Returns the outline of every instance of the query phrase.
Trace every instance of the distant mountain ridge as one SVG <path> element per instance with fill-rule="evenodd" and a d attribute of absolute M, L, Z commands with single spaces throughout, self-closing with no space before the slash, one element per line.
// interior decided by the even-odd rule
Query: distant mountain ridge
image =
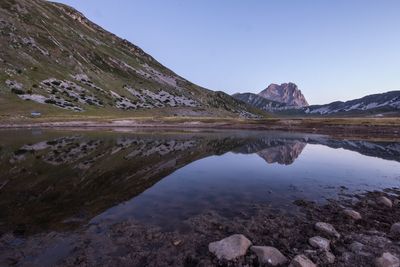
<path fill-rule="evenodd" d="M 280 86 L 272 84 L 266 89 L 259 94 L 249 93 L 238 93 L 231 96 L 259 109 L 279 115 L 302 116 L 375 116 L 383 116 L 400 115 L 400 91 L 391 91 L 384 93 L 368 95 L 357 99 L 346 101 L 336 101 L 328 104 L 320 105 L 309 105 L 305 98 L 293 83 L 287 83 Z M 286 99 L 287 103 L 281 103 L 282 99 Z M 281 101 L 276 101 L 273 99 L 280 99 Z"/>
<path fill-rule="evenodd" d="M 391 91 L 384 93 L 368 95 L 361 98 L 347 101 L 344 102 L 338 101 L 323 105 L 312 105 L 297 111 L 305 114 L 328 115 L 334 115 L 346 114 L 377 113 L 400 112 L 400 90 L 398 91 Z"/>

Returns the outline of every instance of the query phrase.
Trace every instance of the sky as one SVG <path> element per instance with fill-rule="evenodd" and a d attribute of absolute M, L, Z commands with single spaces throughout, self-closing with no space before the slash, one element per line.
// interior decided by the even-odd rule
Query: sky
<path fill-rule="evenodd" d="M 228 93 L 247 92 L 257 93 L 272 83 L 295 82 L 310 104 L 323 104 L 338 100 L 347 100 L 361 97 L 365 95 L 400 89 L 400 0 L 263 0 L 134 0 L 56 0 L 76 8 L 91 20 L 109 31 L 136 44 L 164 65 L 183 77 L 203 87 Z"/>

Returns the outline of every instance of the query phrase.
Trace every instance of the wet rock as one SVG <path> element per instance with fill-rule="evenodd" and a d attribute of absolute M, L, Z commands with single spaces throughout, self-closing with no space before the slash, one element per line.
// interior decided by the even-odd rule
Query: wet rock
<path fill-rule="evenodd" d="M 272 266 L 278 266 L 283 264 L 287 262 L 288 260 L 279 250 L 273 247 L 267 246 L 252 246 L 250 249 L 256 254 L 260 263 L 265 264 Z"/>
<path fill-rule="evenodd" d="M 317 230 L 333 237 L 340 238 L 340 235 L 332 225 L 328 223 L 322 222 L 317 222 L 315 225 L 316 230 Z"/>
<path fill-rule="evenodd" d="M 391 227 L 390 232 L 390 234 L 393 236 L 397 238 L 400 238 L 400 222 L 396 222 L 398 223 L 394 223 Z"/>
<path fill-rule="evenodd" d="M 308 258 L 304 255 L 300 254 L 302 255 L 298 255 L 294 257 L 289 266 L 290 267 L 316 267 L 317 265 L 315 264 Z"/>
<path fill-rule="evenodd" d="M 330 242 L 329 240 L 319 236 L 316 236 L 309 239 L 309 243 L 312 247 L 317 248 L 328 251 L 330 248 Z"/>
<path fill-rule="evenodd" d="M 219 259 L 232 260 L 246 254 L 247 250 L 252 244 L 250 240 L 243 235 L 239 234 L 235 234 L 230 236 L 219 241 L 213 242 L 209 244 L 209 251 L 215 255 Z"/>
<path fill-rule="evenodd" d="M 377 199 L 377 203 L 378 203 L 385 206 L 389 208 L 392 208 L 393 204 L 391 200 L 384 196 L 382 196 Z"/>
<path fill-rule="evenodd" d="M 354 220 L 358 220 L 362 219 L 362 217 L 360 213 L 356 211 L 349 209 L 347 209 L 343 211 L 344 214 Z"/>
<path fill-rule="evenodd" d="M 395 256 L 390 253 L 386 252 L 384 253 L 383 253 L 381 257 L 380 257 L 375 260 L 375 266 L 378 267 L 399 267 L 400 265 L 400 260 Z"/>
<path fill-rule="evenodd" d="M 363 250 L 364 246 L 362 243 L 355 241 L 352 243 L 351 243 L 349 247 L 352 252 L 353 250 L 353 252 L 358 254 L 359 253 Z"/>
<path fill-rule="evenodd" d="M 398 206 L 400 204 L 400 200 L 399 199 L 395 199 L 393 202 L 394 207 L 395 206 Z"/>

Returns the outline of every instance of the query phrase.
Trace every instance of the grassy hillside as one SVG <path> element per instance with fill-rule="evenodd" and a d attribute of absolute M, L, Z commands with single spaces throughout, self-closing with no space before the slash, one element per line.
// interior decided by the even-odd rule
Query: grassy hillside
<path fill-rule="evenodd" d="M 215 92 L 198 86 L 181 77 L 162 65 L 138 47 L 106 31 L 86 18 L 76 10 L 65 5 L 39 0 L 2 0 L 0 6 L 0 116 L 10 118 L 28 117 L 32 111 L 42 112 L 42 116 L 71 116 L 78 117 L 110 115 L 116 117 L 138 116 L 158 114 L 173 116 L 182 116 L 257 117 L 267 115 L 256 109 L 252 108 L 222 92 Z"/>

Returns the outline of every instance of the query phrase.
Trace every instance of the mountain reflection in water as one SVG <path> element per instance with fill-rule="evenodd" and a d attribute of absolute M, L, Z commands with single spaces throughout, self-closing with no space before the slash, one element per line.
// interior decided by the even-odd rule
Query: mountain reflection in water
<path fill-rule="evenodd" d="M 88 222 L 108 209 L 128 200 L 135 202 L 131 211 L 139 217 L 152 217 L 155 210 L 147 207 L 150 200 L 135 198 L 178 170 L 189 164 L 205 158 L 211 162 L 203 168 L 186 170 L 188 178 L 173 182 L 174 190 L 181 188 L 179 184 L 191 181 L 191 185 L 204 190 L 199 192 L 195 190 L 187 191 L 183 189 L 180 196 L 168 196 L 172 198 L 182 198 L 182 202 L 191 201 L 191 207 L 185 207 L 190 215 L 203 208 L 202 199 L 194 194 L 212 193 L 225 194 L 226 198 L 217 199 L 216 195 L 204 195 L 208 206 L 210 202 L 219 203 L 226 210 L 235 211 L 224 205 L 234 198 L 241 204 L 254 198 L 264 201 L 273 201 L 271 196 L 256 196 L 257 189 L 265 183 L 249 179 L 242 187 L 253 186 L 242 199 L 224 192 L 221 187 L 229 188 L 236 185 L 216 185 L 211 176 L 236 176 L 229 172 L 230 164 L 237 163 L 229 158 L 235 155 L 247 155 L 252 154 L 263 159 L 265 168 L 270 164 L 285 165 L 294 164 L 308 145 L 320 145 L 354 151 L 364 155 L 376 157 L 396 162 L 396 168 L 400 159 L 400 144 L 395 142 L 380 142 L 337 140 L 325 136 L 287 133 L 242 131 L 210 132 L 166 132 L 162 134 L 151 132 L 134 133 L 79 131 L 37 131 L 32 132 L 28 131 L 0 131 L 0 206 L 3 222 L 0 226 L 1 232 L 34 233 L 49 229 L 60 230 L 73 229 Z M 224 155 L 227 160 L 223 175 L 216 172 L 207 177 L 192 181 L 196 177 L 202 177 L 200 173 L 217 161 L 212 156 Z M 169 201 L 155 195 L 151 201 L 156 206 Z M 236 192 L 240 189 L 232 187 L 231 192 Z M 251 170 L 237 179 L 251 174 Z M 142 200 L 145 208 L 139 209 Z M 186 214 L 181 209 L 175 213 Z M 214 188 L 208 191 L 207 186 Z M 253 177 L 261 177 L 260 173 Z M 125 209 L 119 213 L 127 213 Z M 252 157 L 250 163 L 256 160 Z M 238 187 L 244 181 L 240 180 Z"/>

